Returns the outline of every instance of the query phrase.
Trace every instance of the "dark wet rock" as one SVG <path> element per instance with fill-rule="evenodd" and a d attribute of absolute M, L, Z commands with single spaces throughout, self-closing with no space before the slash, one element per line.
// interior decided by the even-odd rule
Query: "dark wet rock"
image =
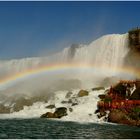
<path fill-rule="evenodd" d="M 67 108 L 63 107 L 59 107 L 61 108 L 56 108 L 55 112 L 54 113 L 50 112 L 48 112 L 40 116 L 42 118 L 60 118 L 67 115 Z"/>
<path fill-rule="evenodd" d="M 68 103 L 71 104 L 73 103 L 71 98 L 70 100 L 69 98 Z"/>
<path fill-rule="evenodd" d="M 114 91 L 122 93 L 122 94 L 126 92 L 126 87 L 123 83 L 119 82 L 116 86 L 113 87 Z"/>
<path fill-rule="evenodd" d="M 122 111 L 117 109 L 113 109 L 115 110 L 111 110 L 108 116 L 108 121 L 111 122 L 116 123 L 120 123 L 124 121 L 125 120 L 127 120 L 126 114 Z"/>
<path fill-rule="evenodd" d="M 89 95 L 88 91 L 84 90 L 80 90 L 78 94 L 78 97 L 88 96 Z"/>
<path fill-rule="evenodd" d="M 54 104 L 46 106 L 46 108 L 51 109 L 55 108 L 55 105 Z"/>
<path fill-rule="evenodd" d="M 101 100 L 105 99 L 106 95 L 104 94 L 100 94 L 102 95 L 98 95 L 98 96 Z"/>
<path fill-rule="evenodd" d="M 140 100 L 140 87 L 136 89 L 130 97 L 131 100 Z"/>
<path fill-rule="evenodd" d="M 124 124 L 136 126 L 140 126 L 140 117 L 138 116 L 133 112 L 129 112 L 129 113 L 123 110 L 119 110 L 115 109 L 116 110 L 111 110 L 108 117 L 108 121 L 111 122 L 115 123 Z"/>
<path fill-rule="evenodd" d="M 100 110 L 97 116 L 98 116 L 99 119 L 105 116 L 106 116 L 107 112 L 106 114 L 105 110 Z"/>
<path fill-rule="evenodd" d="M 66 98 L 70 98 L 73 93 L 72 92 L 68 92 L 65 97 Z"/>
<path fill-rule="evenodd" d="M 140 81 L 136 80 L 137 81 L 130 81 L 122 80 L 114 86 L 111 86 L 109 90 L 104 94 L 103 95 L 99 95 L 100 100 L 97 105 L 98 109 L 95 112 L 96 115 L 97 113 L 98 118 L 105 118 L 105 120 L 111 122 L 115 123 L 131 125 L 136 126 L 140 126 L 140 86 L 139 88 Z M 108 111 L 109 112 L 108 117 L 106 113 L 106 112 Z"/>
<path fill-rule="evenodd" d="M 48 112 L 42 115 L 41 114 L 41 118 L 55 118 L 54 113 Z"/>
<path fill-rule="evenodd" d="M 108 94 L 109 90 L 110 89 L 106 89 L 104 92 L 104 94 Z"/>
<path fill-rule="evenodd" d="M 61 108 L 56 108 L 55 113 L 54 111 L 54 115 L 56 118 L 60 118 L 67 115 L 67 108 L 63 107 L 59 107 Z"/>
<path fill-rule="evenodd" d="M 103 87 L 94 87 L 96 88 L 92 88 L 92 91 L 105 90 L 105 88 Z"/>
<path fill-rule="evenodd" d="M 11 109 L 11 112 L 17 112 L 21 110 L 23 110 L 24 106 L 32 106 L 34 103 L 39 101 L 40 102 L 47 102 L 48 98 L 47 95 L 43 95 L 46 93 L 42 94 L 42 93 L 39 95 L 37 95 L 33 97 L 28 98 L 22 97 L 18 97 L 18 96 L 14 98 L 10 99 L 12 100 L 12 104 L 14 104 Z"/>
<path fill-rule="evenodd" d="M 0 105 L 0 113 L 2 114 L 6 113 L 10 113 L 10 107 L 5 106 L 1 104 Z"/>
<path fill-rule="evenodd" d="M 137 26 L 137 28 L 133 29 L 128 32 L 129 34 L 129 47 L 132 49 L 138 50 L 139 52 L 140 48 L 140 30 Z"/>
<path fill-rule="evenodd" d="M 130 118 L 134 120 L 140 120 L 140 106 L 135 106 L 137 107 L 133 107 L 131 110 L 131 113 L 129 115 Z"/>
<path fill-rule="evenodd" d="M 13 109 L 13 111 L 19 112 L 17 111 L 23 110 L 24 106 L 29 106 L 33 105 L 33 102 L 31 100 L 23 98 L 20 98 L 20 99 L 16 101 L 12 109 Z"/>
<path fill-rule="evenodd" d="M 97 108 L 94 113 L 96 114 L 100 112 L 99 108 L 98 110 Z"/>
<path fill-rule="evenodd" d="M 78 103 L 72 103 L 72 106 L 74 106 L 78 105 Z"/>
<path fill-rule="evenodd" d="M 68 104 L 68 101 L 63 101 L 60 103 L 64 104 Z"/>
<path fill-rule="evenodd" d="M 68 109 L 70 110 L 68 111 L 73 112 L 73 109 L 71 108 Z"/>

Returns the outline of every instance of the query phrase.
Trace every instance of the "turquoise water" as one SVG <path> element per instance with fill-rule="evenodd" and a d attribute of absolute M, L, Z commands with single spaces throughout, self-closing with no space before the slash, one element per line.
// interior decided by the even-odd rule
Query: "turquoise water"
<path fill-rule="evenodd" d="M 75 139 L 79 138 L 84 138 L 88 139 L 89 138 L 93 139 L 112 138 L 110 139 L 117 138 L 136 138 L 140 138 L 140 128 L 136 127 L 132 127 L 123 125 L 103 124 L 87 123 L 82 124 L 73 122 L 68 122 L 58 121 L 43 119 L 1 119 L 0 122 L 0 138 L 12 138 L 10 139 L 19 138 L 17 139 L 26 138 L 34 138 L 34 139 L 38 138 L 53 139 L 58 138 L 56 139 L 61 139 L 65 138 L 66 139 L 71 138 L 69 139 L 75 138 Z"/>

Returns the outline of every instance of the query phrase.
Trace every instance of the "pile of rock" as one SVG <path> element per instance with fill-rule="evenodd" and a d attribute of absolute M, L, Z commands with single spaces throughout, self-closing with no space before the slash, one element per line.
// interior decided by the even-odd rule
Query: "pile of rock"
<path fill-rule="evenodd" d="M 62 117 L 67 115 L 67 111 L 69 110 L 69 112 L 73 112 L 73 108 L 71 107 L 78 105 L 78 99 L 76 98 L 87 96 L 89 95 L 89 92 L 85 90 L 80 90 L 75 96 L 71 96 L 74 94 L 72 92 L 68 92 L 65 97 L 66 100 L 61 101 L 61 104 L 70 104 L 68 105 L 72 106 L 67 109 L 66 107 L 62 107 L 56 108 L 57 107 L 53 104 L 46 106 L 47 109 L 54 109 L 55 107 L 55 111 L 53 113 L 51 112 L 46 112 L 45 114 L 41 115 L 41 118 L 62 118 Z"/>
<path fill-rule="evenodd" d="M 50 112 L 44 113 L 46 114 L 41 115 L 41 118 L 62 118 L 62 117 L 67 115 L 67 108 L 63 107 L 59 107 L 61 108 L 56 108 L 54 113 Z"/>
<path fill-rule="evenodd" d="M 97 113 L 98 118 L 100 118 L 104 117 L 109 122 L 124 124 L 132 125 L 136 126 L 140 126 L 140 83 L 139 85 L 137 81 L 120 81 L 119 83 L 109 89 L 105 94 L 99 95 L 100 100 L 98 103 L 98 108 L 95 113 Z M 106 113 L 107 111 L 109 112 L 107 117 Z"/>

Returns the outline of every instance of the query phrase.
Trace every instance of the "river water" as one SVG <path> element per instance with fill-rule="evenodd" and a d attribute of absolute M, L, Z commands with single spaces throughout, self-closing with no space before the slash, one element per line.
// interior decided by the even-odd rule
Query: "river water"
<path fill-rule="evenodd" d="M 113 139 L 117 139 L 122 138 L 120 139 L 124 139 L 132 138 L 130 139 L 136 138 L 134 139 L 140 138 L 140 128 L 136 127 L 128 126 L 124 125 L 120 125 L 105 123 L 78 123 L 74 122 L 60 121 L 44 119 L 1 119 L 0 122 L 0 138 L 7 138 L 13 139 L 32 138 L 37 139 L 35 138 L 46 139 Z"/>

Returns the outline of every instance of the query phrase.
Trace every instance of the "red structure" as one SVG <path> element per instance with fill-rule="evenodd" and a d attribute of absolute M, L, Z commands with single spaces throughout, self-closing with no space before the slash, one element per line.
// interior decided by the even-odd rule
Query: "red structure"
<path fill-rule="evenodd" d="M 106 109 L 122 109 L 123 108 L 128 109 L 136 106 L 140 106 L 140 100 L 112 100 L 114 101 L 106 102 L 102 101 L 98 102 L 98 107 Z"/>
<path fill-rule="evenodd" d="M 140 80 L 135 80 L 137 81 L 121 81 L 116 85 L 113 87 L 111 86 L 109 91 L 105 98 L 101 101 L 98 102 L 98 107 L 101 108 L 106 109 L 104 110 L 115 109 L 120 109 L 125 108 L 123 109 L 128 109 L 138 106 L 140 106 L 140 100 L 129 100 L 128 97 L 127 93 L 129 93 L 131 88 L 136 88 L 140 87 Z"/>

